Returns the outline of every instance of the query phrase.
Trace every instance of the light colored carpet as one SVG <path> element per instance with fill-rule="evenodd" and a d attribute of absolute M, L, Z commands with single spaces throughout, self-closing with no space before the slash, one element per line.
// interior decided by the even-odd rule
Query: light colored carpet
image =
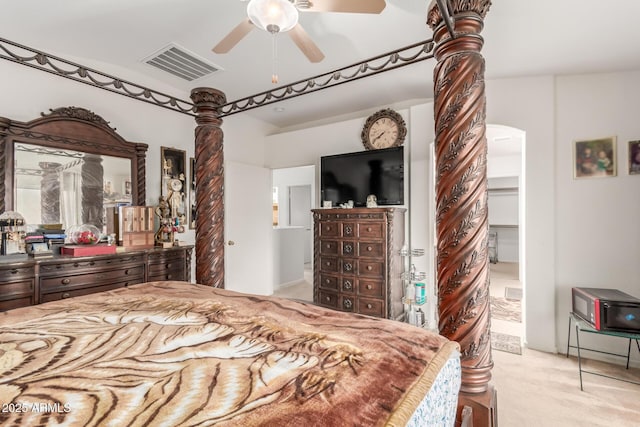
<path fill-rule="evenodd" d="M 498 425 L 504 427 L 514 426 L 523 427 L 611 427 L 636 427 L 640 425 L 640 386 L 593 375 L 583 374 L 584 391 L 580 391 L 578 364 L 576 358 L 524 349 L 521 356 L 499 351 L 492 353 L 494 363 L 492 383 L 497 390 L 498 406 Z M 590 370 L 603 371 L 613 375 L 640 378 L 640 370 L 636 369 L 625 370 L 623 366 L 594 361 L 587 361 Z"/>

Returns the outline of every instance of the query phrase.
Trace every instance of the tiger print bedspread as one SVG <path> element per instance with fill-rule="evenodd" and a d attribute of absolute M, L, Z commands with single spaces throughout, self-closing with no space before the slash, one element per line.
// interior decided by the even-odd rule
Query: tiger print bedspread
<path fill-rule="evenodd" d="M 259 426 L 361 426 L 404 425 L 430 387 L 439 370 L 458 345 L 442 337 L 403 323 L 339 312 L 289 300 L 249 295 L 181 282 L 152 282 L 108 292 L 69 299 L 0 313 L 0 425 L 49 426 Z"/>

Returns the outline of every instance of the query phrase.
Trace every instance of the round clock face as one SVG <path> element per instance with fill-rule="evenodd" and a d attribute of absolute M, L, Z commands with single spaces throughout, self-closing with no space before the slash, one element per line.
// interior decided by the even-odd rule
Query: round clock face
<path fill-rule="evenodd" d="M 178 179 L 171 179 L 169 182 L 169 187 L 171 191 L 177 192 L 181 191 L 182 187 L 182 181 Z"/>
<path fill-rule="evenodd" d="M 369 142 L 373 148 L 379 149 L 382 148 L 388 148 L 394 145 L 397 139 L 399 130 L 397 122 L 387 117 L 383 117 L 375 121 L 371 126 L 369 130 Z"/>
<path fill-rule="evenodd" d="M 401 116 L 396 112 L 390 109 L 386 109 L 379 111 L 368 118 L 365 124 L 361 135 L 363 144 L 365 148 L 370 150 L 375 149 L 382 149 L 399 146 L 403 143 L 406 135 L 406 128 L 405 123 Z"/>

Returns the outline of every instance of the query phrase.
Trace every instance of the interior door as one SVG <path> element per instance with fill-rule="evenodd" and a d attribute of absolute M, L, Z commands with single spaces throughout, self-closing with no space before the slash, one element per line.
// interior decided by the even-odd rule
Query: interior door
<path fill-rule="evenodd" d="M 225 266 L 226 270 L 225 287 L 230 290 L 261 295 L 271 295 L 273 291 L 272 211 L 271 170 L 262 167 L 234 162 L 225 162 L 225 237 L 227 243 L 225 249 Z"/>
<path fill-rule="evenodd" d="M 305 228 L 305 243 L 304 264 L 311 262 L 311 204 L 311 185 L 298 185 L 289 187 L 289 226 L 300 226 Z"/>

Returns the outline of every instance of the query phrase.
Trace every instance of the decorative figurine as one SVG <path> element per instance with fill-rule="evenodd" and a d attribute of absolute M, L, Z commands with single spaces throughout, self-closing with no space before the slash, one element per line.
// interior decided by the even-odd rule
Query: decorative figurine
<path fill-rule="evenodd" d="M 370 208 L 377 207 L 377 197 L 373 194 L 371 194 L 367 196 L 366 205 L 366 207 Z"/>

